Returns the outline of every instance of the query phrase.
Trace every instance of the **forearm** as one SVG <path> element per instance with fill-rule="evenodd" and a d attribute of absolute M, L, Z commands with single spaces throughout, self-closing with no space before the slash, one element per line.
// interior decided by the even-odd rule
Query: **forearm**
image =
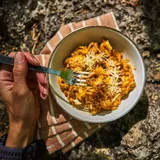
<path fill-rule="evenodd" d="M 31 123 L 33 124 L 28 124 L 28 121 L 26 121 L 20 120 L 14 117 L 10 114 L 9 115 L 9 129 L 7 138 L 6 143 L 6 147 L 17 148 L 23 148 L 30 144 L 34 141 L 35 134 L 36 120 Z"/>
<path fill-rule="evenodd" d="M 31 130 L 24 129 L 20 128 L 14 128 L 14 130 L 11 126 L 8 133 L 8 135 L 6 135 L 1 138 L 0 139 L 0 158 L 11 160 L 13 159 L 21 160 L 25 159 L 40 160 L 46 159 L 46 158 L 48 154 L 44 140 L 34 140 L 34 134 L 35 128 Z M 6 138 L 3 138 L 4 137 Z"/>
<path fill-rule="evenodd" d="M 25 129 L 21 127 L 10 127 L 9 129 L 8 136 L 6 142 L 6 147 L 17 148 L 23 148 L 30 144 L 34 141 L 35 127 L 34 127 L 30 129 L 26 129 L 25 127 Z"/>

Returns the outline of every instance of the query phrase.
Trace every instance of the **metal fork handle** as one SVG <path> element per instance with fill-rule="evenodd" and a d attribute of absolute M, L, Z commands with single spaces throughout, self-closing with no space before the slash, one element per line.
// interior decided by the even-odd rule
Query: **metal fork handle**
<path fill-rule="evenodd" d="M 37 72 L 41 72 L 50 74 L 54 74 L 59 76 L 60 75 L 60 71 L 54 70 L 53 69 L 42 66 L 34 66 L 30 64 L 28 64 L 28 70 L 31 70 Z M 1 64 L 5 64 L 13 66 L 14 64 L 14 59 L 13 58 L 8 56 L 0 55 L 0 62 Z"/>

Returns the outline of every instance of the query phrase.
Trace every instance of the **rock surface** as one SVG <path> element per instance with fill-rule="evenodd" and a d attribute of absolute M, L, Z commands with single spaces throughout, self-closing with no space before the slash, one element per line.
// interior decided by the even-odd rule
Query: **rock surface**
<path fill-rule="evenodd" d="M 45 44 L 56 32 L 61 25 L 71 22 L 83 20 L 103 14 L 112 11 L 115 16 L 121 31 L 135 42 L 140 49 L 146 65 L 147 75 L 145 90 L 139 102 L 128 114 L 114 122 L 109 123 L 102 129 L 90 137 L 84 142 L 67 154 L 69 160 L 149 160 L 160 160 L 160 78 L 160 60 L 159 55 L 160 47 L 160 31 L 159 8 L 160 4 L 159 0 L 153 0 L 152 3 L 148 0 L 144 1 L 116 0 L 97 0 L 93 1 L 89 0 L 33 0 L 21 0 L 1 0 L 0 5 L 0 53 L 7 54 L 11 51 L 16 51 L 20 50 L 29 51 L 34 54 L 38 54 Z M 0 103 L 0 135 L 8 130 L 7 113 Z"/>

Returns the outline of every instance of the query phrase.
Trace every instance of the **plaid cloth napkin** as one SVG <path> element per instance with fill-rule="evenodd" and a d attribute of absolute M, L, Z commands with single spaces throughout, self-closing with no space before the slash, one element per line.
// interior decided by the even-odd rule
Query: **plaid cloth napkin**
<path fill-rule="evenodd" d="M 62 150 L 63 154 L 70 150 L 74 147 L 92 134 L 99 129 L 105 125 L 103 124 L 95 124 L 87 123 L 77 120 L 70 116 L 61 109 L 57 104 L 54 98 L 53 94 L 51 90 L 49 90 L 49 95 L 47 100 L 41 100 L 41 114 L 38 122 L 37 133 L 37 138 L 39 139 L 43 139 L 45 140 L 48 151 L 51 154 L 55 152 L 55 151 Z M 48 66 L 48 63 L 51 55 L 53 51 L 59 42 L 67 35 L 71 32 L 79 28 L 89 26 L 96 26 L 101 25 L 117 29 L 118 30 L 119 29 L 116 22 L 115 18 L 112 12 L 101 16 L 84 21 L 83 21 L 76 23 L 70 23 L 61 27 L 60 28 L 58 32 L 47 42 L 45 46 L 41 52 L 37 57 L 40 61 L 42 66 Z"/>

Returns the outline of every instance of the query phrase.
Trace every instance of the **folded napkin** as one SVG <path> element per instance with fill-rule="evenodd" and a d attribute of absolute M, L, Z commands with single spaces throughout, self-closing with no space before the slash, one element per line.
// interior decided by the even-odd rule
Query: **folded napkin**
<path fill-rule="evenodd" d="M 37 133 L 37 138 L 41 140 L 41 138 L 45 140 L 48 151 L 51 154 L 55 152 L 55 151 L 62 150 L 63 153 L 65 153 L 74 147 L 92 134 L 99 129 L 105 125 L 103 124 L 95 124 L 87 123 L 77 120 L 70 116 L 62 110 L 60 106 L 56 103 L 55 99 L 51 90 L 49 90 L 49 95 L 47 99 L 48 100 L 41 100 L 40 105 L 41 103 L 41 114 L 38 122 Z M 57 45 L 63 38 L 76 29 L 88 26 L 105 26 L 117 29 L 118 30 L 119 29 L 116 22 L 115 18 L 112 12 L 104 15 L 89 19 L 90 20 L 83 21 L 76 23 L 70 23 L 66 25 L 60 27 L 59 31 L 48 41 L 43 49 L 40 54 L 38 58 L 43 66 L 48 66 L 48 63 L 50 58 L 53 51 Z"/>

